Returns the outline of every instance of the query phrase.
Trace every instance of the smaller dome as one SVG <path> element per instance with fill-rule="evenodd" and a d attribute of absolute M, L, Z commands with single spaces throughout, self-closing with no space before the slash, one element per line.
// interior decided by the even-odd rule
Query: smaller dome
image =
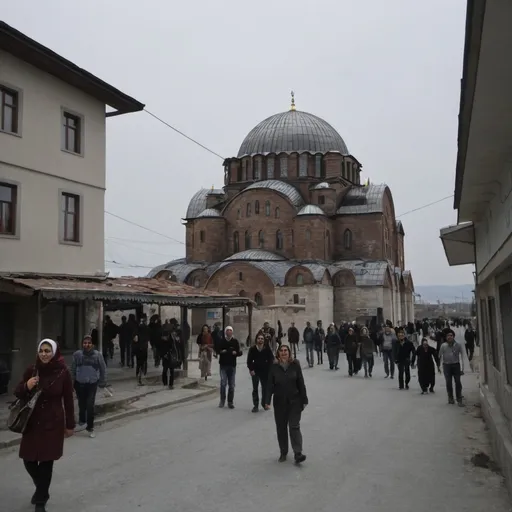
<path fill-rule="evenodd" d="M 312 187 L 311 191 L 312 190 L 315 190 L 326 189 L 330 188 L 330 184 L 326 182 L 322 182 Z"/>
<path fill-rule="evenodd" d="M 275 253 L 269 251 L 258 249 L 250 249 L 240 252 L 236 253 L 229 257 L 224 260 L 225 261 L 249 260 L 252 261 L 282 261 L 286 260 L 286 258 Z"/>
<path fill-rule="evenodd" d="M 212 218 L 213 217 L 221 217 L 221 214 L 216 210 L 212 208 L 210 208 L 202 211 L 197 217 L 198 218 L 203 218 L 208 217 Z"/>
<path fill-rule="evenodd" d="M 308 215 L 320 215 L 325 216 L 325 213 L 319 206 L 310 204 L 305 206 L 298 212 L 297 216 Z"/>

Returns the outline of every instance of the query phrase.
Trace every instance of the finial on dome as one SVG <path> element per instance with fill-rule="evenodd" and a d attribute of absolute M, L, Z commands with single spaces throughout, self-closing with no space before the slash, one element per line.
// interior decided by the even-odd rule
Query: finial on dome
<path fill-rule="evenodd" d="M 295 101 L 295 94 L 293 90 L 291 92 L 291 104 L 290 111 L 294 111 L 296 110 Z"/>
<path fill-rule="evenodd" d="M 211 190 L 214 191 L 214 185 L 212 184 Z"/>

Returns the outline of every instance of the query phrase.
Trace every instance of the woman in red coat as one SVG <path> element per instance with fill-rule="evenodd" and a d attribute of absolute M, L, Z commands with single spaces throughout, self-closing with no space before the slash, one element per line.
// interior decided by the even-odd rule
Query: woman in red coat
<path fill-rule="evenodd" d="M 69 371 L 61 355 L 56 342 L 50 339 L 43 339 L 38 345 L 38 357 L 35 364 L 27 368 L 20 383 L 16 388 L 15 395 L 22 400 L 28 398 L 37 390 L 42 390 L 22 437 L 19 454 L 23 460 L 26 469 L 33 481 L 36 489 L 32 499 L 36 512 L 44 512 L 46 503 L 49 498 L 49 489 L 51 481 L 54 461 L 60 459 L 63 453 L 64 438 L 72 435 L 75 427 L 73 393 L 72 379 Z"/>

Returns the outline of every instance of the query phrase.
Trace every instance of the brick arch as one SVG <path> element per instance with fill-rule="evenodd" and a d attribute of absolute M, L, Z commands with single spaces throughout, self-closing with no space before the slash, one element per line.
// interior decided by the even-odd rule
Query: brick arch
<path fill-rule="evenodd" d="M 248 297 L 253 298 L 256 293 L 260 293 L 263 300 L 263 304 L 274 304 L 274 284 L 267 274 L 250 263 L 242 262 L 234 262 L 218 269 L 211 275 L 206 284 L 205 290 L 218 292 L 223 294 L 238 295 L 242 292 Z"/>
<path fill-rule="evenodd" d="M 298 286 L 302 286 L 311 285 L 315 284 L 315 279 L 311 271 L 307 268 L 300 265 L 298 265 L 291 268 L 287 273 L 285 277 L 285 286 L 291 286 L 293 287 Z M 302 284 L 299 284 L 299 276 L 302 276 Z"/>
<path fill-rule="evenodd" d="M 339 287 L 356 286 L 356 278 L 353 272 L 347 269 L 342 269 L 337 271 L 332 278 L 332 283 L 334 287 Z"/>
<path fill-rule="evenodd" d="M 203 269 L 193 270 L 190 274 L 188 274 L 185 280 L 185 284 L 198 288 L 203 289 L 205 286 L 209 278 L 208 274 Z"/>

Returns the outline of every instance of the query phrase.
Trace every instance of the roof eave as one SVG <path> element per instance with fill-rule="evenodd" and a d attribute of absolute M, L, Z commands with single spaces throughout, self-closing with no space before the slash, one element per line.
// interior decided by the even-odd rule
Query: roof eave
<path fill-rule="evenodd" d="M 0 20 L 0 49 L 1 49 L 45 72 L 63 81 L 110 106 L 115 109 L 115 112 L 107 113 L 106 117 L 134 112 L 142 111 L 145 105 L 124 93 L 46 47 Z"/>

